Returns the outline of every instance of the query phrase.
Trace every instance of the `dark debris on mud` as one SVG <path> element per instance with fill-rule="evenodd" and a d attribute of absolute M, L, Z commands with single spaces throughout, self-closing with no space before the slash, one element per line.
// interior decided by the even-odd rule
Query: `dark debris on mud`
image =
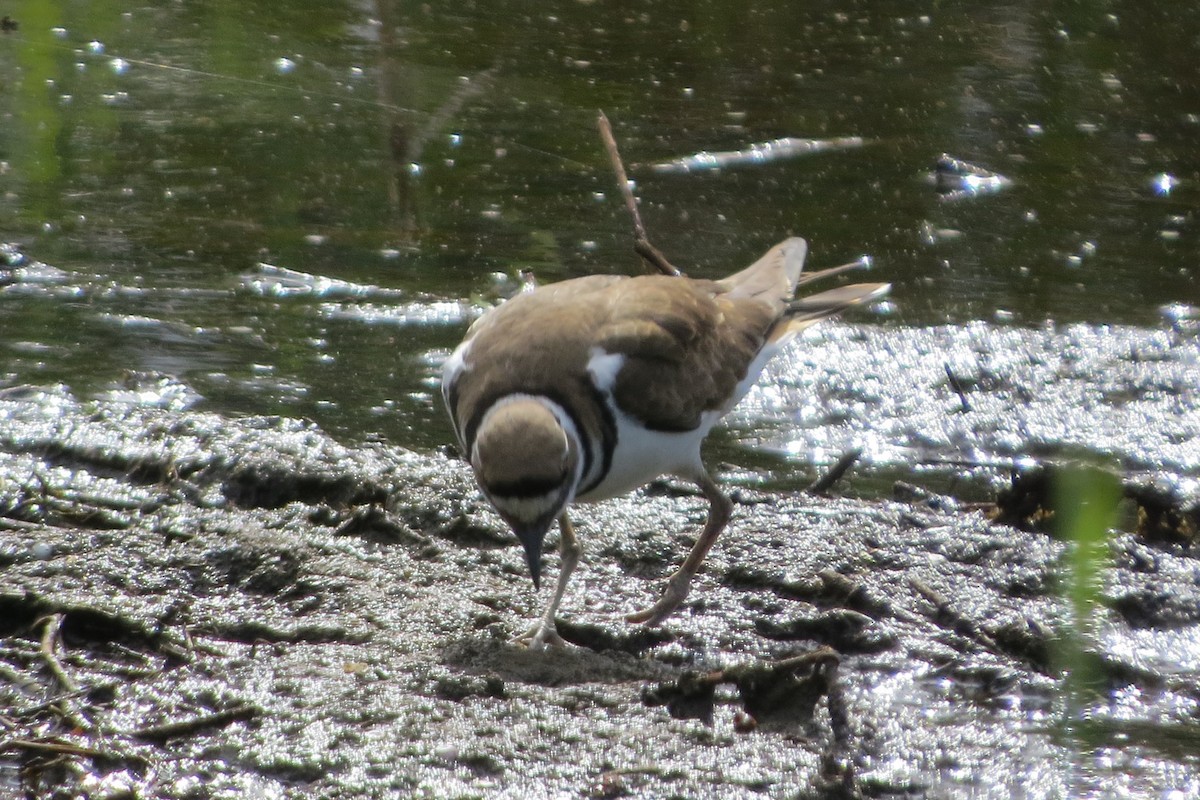
<path fill-rule="evenodd" d="M 1200 710 L 1200 571 L 1192 548 L 1198 507 L 1157 487 L 1126 486 L 1143 535 L 1114 535 L 1095 633 L 1076 654 L 1093 678 L 1085 696 L 1068 691 L 1063 642 L 1073 623 L 1061 595 L 1063 543 L 1038 529 L 1048 516 L 1043 474 L 1020 478 L 989 516 L 910 486 L 899 486 L 895 501 L 872 502 L 794 494 L 743 502 L 681 614 L 656 631 L 627 626 L 620 614 L 652 597 L 690 542 L 703 503 L 655 490 L 581 511 L 578 526 L 588 557 L 566 600 L 560 630 L 573 647 L 540 655 L 507 643 L 538 607 L 517 548 L 454 460 L 376 445 L 346 448 L 310 424 L 288 419 L 242 419 L 77 399 L 61 387 L 9 389 L 0 401 L 0 797 L 712 797 L 1061 796 L 1106 785 L 1134 796 L 1199 796 L 1197 751 L 1170 743 L 1196 739 Z"/>

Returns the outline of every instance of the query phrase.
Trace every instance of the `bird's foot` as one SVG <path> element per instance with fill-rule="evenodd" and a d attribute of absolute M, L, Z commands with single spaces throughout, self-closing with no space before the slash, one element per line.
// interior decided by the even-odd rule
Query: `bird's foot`
<path fill-rule="evenodd" d="M 544 651 L 547 647 L 564 648 L 569 645 L 557 632 L 554 622 L 543 619 L 534 624 L 531 628 L 524 633 L 512 639 L 511 643 L 525 647 L 534 652 Z"/>
<path fill-rule="evenodd" d="M 686 598 L 690 589 L 691 576 L 681 572 L 677 572 L 670 579 L 665 590 L 657 602 L 649 608 L 626 615 L 626 621 L 635 624 L 643 624 L 649 627 L 656 626 L 672 614 L 682 603 Z"/>

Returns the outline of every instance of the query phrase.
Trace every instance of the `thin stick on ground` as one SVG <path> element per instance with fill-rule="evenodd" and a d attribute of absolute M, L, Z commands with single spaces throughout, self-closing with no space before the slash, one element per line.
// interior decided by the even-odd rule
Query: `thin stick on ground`
<path fill-rule="evenodd" d="M 69 693 L 79 692 L 79 686 L 64 669 L 55 652 L 57 644 L 60 640 L 60 635 L 63 618 L 62 613 L 55 613 L 44 618 L 44 625 L 40 645 L 40 654 L 51 673 L 63 689 Z"/>
<path fill-rule="evenodd" d="M 161 742 L 174 738 L 191 734 L 207 728 L 219 728 L 236 721 L 250 719 L 259 715 L 262 710 L 253 705 L 246 704 L 220 711 L 180 721 L 148 726 L 133 731 L 131 735 L 140 739 Z"/>
<path fill-rule="evenodd" d="M 857 460 L 862 452 L 862 448 L 853 448 L 841 456 L 835 464 L 826 473 L 811 484 L 806 491 L 811 494 L 822 494 L 829 490 L 851 467 Z"/>
<path fill-rule="evenodd" d="M 950 367 L 949 363 L 944 363 L 944 370 L 952 388 L 957 395 L 961 405 L 959 410 L 963 413 L 971 412 L 971 407 L 963 387 L 961 383 Z"/>
<path fill-rule="evenodd" d="M 60 694 L 36 704 L 22 707 L 13 710 L 14 715 L 21 718 L 31 718 L 38 713 L 59 708 L 64 704 L 95 692 L 113 692 L 120 686 L 120 682 L 115 681 L 82 687 L 76 691 L 64 694 Z"/>
<path fill-rule="evenodd" d="M 35 740 L 14 738 L 0 742 L 0 752 L 8 752 L 19 750 L 102 759 L 110 761 L 125 760 L 131 760 L 145 763 L 145 759 L 137 756 L 128 756 L 110 751 L 89 747 L 59 740 Z"/>
<path fill-rule="evenodd" d="M 145 767 L 150 763 L 145 757 L 125 752 L 119 749 L 108 750 L 77 744 L 57 738 L 32 739 L 12 738 L 0 742 L 0 753 L 22 751 L 52 756 L 73 756 L 83 758 L 89 758 L 104 762 L 121 762 Z"/>
<path fill-rule="evenodd" d="M 835 665 L 840 662 L 840 655 L 830 646 L 821 646 L 817 650 L 778 660 L 735 665 L 700 675 L 697 681 L 702 684 L 718 685 L 725 683 L 737 683 L 749 677 L 756 677 L 766 672 L 780 675 L 797 672 L 805 668 L 816 668 L 831 664 Z"/>
<path fill-rule="evenodd" d="M 54 678 L 70 697 L 77 696 L 80 691 L 80 686 L 66 671 L 57 657 L 56 651 L 61 641 L 61 629 L 64 619 L 63 613 L 54 613 L 42 619 L 43 629 L 40 643 L 39 654 Z M 53 706 L 64 720 L 74 728 L 83 731 L 91 730 L 93 726 L 91 722 L 74 708 L 74 703 L 67 698 L 63 698 Z"/>
<path fill-rule="evenodd" d="M 625 203 L 633 219 L 635 236 L 634 251 L 649 264 L 663 274 L 677 277 L 683 274 L 680 270 L 671 264 L 662 253 L 649 242 L 626 171 L 620 156 L 611 125 L 604 112 L 600 111 L 598 117 L 598 126 L 601 137 L 611 161 Z"/>

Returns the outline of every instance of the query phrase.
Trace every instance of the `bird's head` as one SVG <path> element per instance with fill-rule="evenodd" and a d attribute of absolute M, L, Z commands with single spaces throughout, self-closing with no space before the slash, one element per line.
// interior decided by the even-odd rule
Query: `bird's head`
<path fill-rule="evenodd" d="M 539 585 L 543 542 L 546 532 L 573 498 L 578 479 L 579 449 L 578 437 L 564 414 L 545 398 L 518 395 L 502 400 L 485 414 L 478 428 L 470 455 L 470 462 L 482 490 L 501 516 L 511 527 L 523 545 L 535 588 Z"/>

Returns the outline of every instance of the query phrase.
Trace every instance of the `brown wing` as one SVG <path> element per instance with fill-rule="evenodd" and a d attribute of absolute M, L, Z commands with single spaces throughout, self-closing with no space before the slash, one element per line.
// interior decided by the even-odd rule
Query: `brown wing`
<path fill-rule="evenodd" d="M 633 279 L 613 301 L 609 321 L 596 332 L 596 345 L 609 353 L 619 353 L 626 358 L 613 389 L 617 405 L 651 429 L 672 431 L 692 430 L 700 424 L 702 412 L 723 409 L 762 346 L 778 316 L 770 304 L 752 297 L 736 297 L 720 283 L 658 276 Z"/>
<path fill-rule="evenodd" d="M 599 343 L 606 351 L 624 353 L 626 361 L 613 390 L 619 405 L 651 428 L 666 430 L 692 430 L 700 424 L 702 412 L 724 409 L 791 300 L 805 260 L 807 245 L 802 238 L 790 238 L 776 245 L 748 267 L 720 281 L 696 281 L 657 277 L 636 278 L 637 292 L 624 292 L 609 324 L 598 332 Z"/>
<path fill-rule="evenodd" d="M 625 358 L 612 390 L 619 406 L 650 429 L 680 431 L 696 429 L 704 412 L 723 409 L 786 309 L 803 264 L 806 247 L 802 239 L 789 239 L 773 248 L 751 266 L 719 282 L 660 276 L 593 276 L 561 282 L 516 297 L 486 314 L 469 329 L 469 366 L 490 365 L 484 370 L 469 367 L 460 374 L 453 391 L 456 418 L 461 420 L 466 442 L 471 440 L 474 425 L 490 403 L 509 392 L 545 394 L 569 407 L 583 426 L 596 436 L 612 422 L 596 409 L 586 366 L 594 347 Z"/>

